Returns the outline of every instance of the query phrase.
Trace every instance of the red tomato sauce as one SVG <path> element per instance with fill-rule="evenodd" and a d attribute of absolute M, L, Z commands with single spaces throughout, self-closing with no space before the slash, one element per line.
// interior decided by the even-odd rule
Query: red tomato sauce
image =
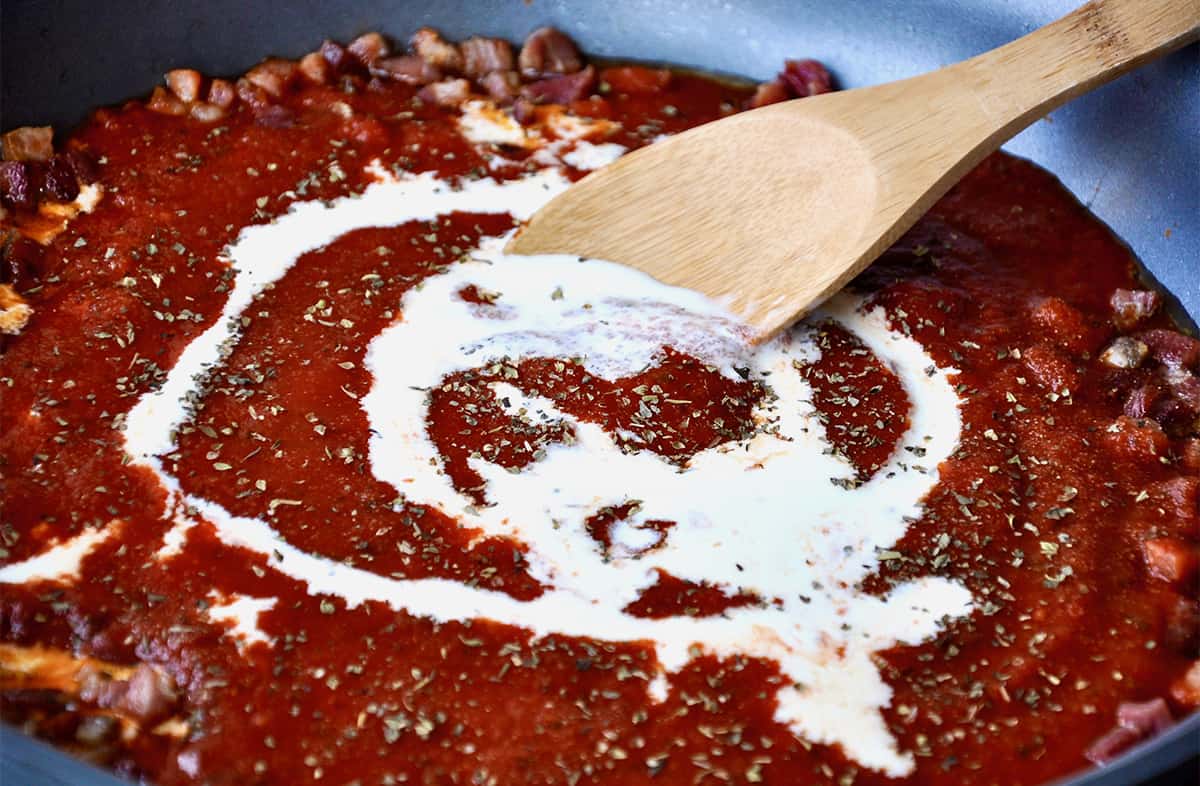
<path fill-rule="evenodd" d="M 196 526 L 172 561 L 154 558 L 170 525 L 155 478 L 122 460 L 122 416 L 162 379 L 186 345 L 218 317 L 232 277 L 217 255 L 245 226 L 271 221 L 296 200 L 329 199 L 363 190 L 369 160 L 448 178 L 479 176 L 487 164 L 454 128 L 455 110 L 413 101 L 415 86 L 358 79 L 294 89 L 280 100 L 295 120 L 285 128 L 263 125 L 243 106 L 215 125 L 153 113 L 137 102 L 97 112 L 74 136 L 96 161 L 106 198 L 45 247 L 27 295 L 36 316 L 0 357 L 0 498 L 4 564 L 33 557 L 51 541 L 120 519 L 123 530 L 85 558 L 78 582 L 5 585 L 0 602 L 0 641 L 48 646 L 116 663 L 154 663 L 174 680 L 187 735 L 109 736 L 90 753 L 118 771 L 160 783 L 518 784 L 891 783 L 772 720 L 780 671 L 769 661 L 699 657 L 675 676 L 666 702 L 647 700 L 653 653 L 645 644 L 549 637 L 486 621 L 441 624 L 368 602 L 350 610 L 340 599 L 313 595 L 258 555 L 220 543 L 210 527 Z M 894 698 L 883 715 L 901 747 L 917 756 L 911 784 L 1034 784 L 1085 766 L 1084 749 L 1114 725 L 1118 703 L 1165 697 L 1178 718 L 1196 703 L 1180 681 L 1198 655 L 1196 582 L 1165 571 L 1159 551 L 1186 561 L 1200 538 L 1195 350 L 1160 311 L 1118 328 L 1113 291 L 1142 289 L 1131 253 L 1044 170 L 1000 153 L 978 167 L 853 285 L 886 309 L 893 325 L 921 342 L 940 365 L 956 367 L 965 430 L 921 516 L 868 584 L 874 593 L 923 574 L 952 578 L 971 588 L 978 609 L 933 641 L 880 655 Z M 165 466 L 187 491 L 268 523 L 295 547 L 383 575 L 447 578 L 530 599 L 545 589 L 525 571 L 522 545 L 498 536 L 478 542 L 441 513 L 399 499 L 367 466 L 369 424 L 358 402 L 372 384 L 362 362 L 368 342 L 391 322 L 402 294 L 475 243 L 514 225 L 509 216 L 458 214 L 434 221 L 355 231 L 306 256 L 247 310 L 240 340 L 209 381 Z M 615 383 L 592 378 L 568 359 L 522 359 L 509 381 L 525 392 L 553 396 L 565 413 L 638 437 L 638 445 L 681 465 L 699 450 L 744 436 L 761 386 L 725 378 L 689 356 L 671 352 L 657 366 Z M 907 423 L 909 402 L 890 368 L 837 326 L 821 325 L 822 360 L 804 370 L 831 442 L 867 479 L 887 461 Z M 571 438 L 570 426 L 516 426 L 480 388 L 480 369 L 453 375 L 431 394 L 430 429 L 457 489 L 486 497 L 465 458 L 476 452 L 511 468 L 533 461 L 539 448 Z M 632 147 L 734 111 L 750 91 L 695 75 L 615 70 L 608 90 L 569 107 L 622 124 L 613 141 Z M 705 615 L 773 599 L 734 595 L 665 574 L 628 611 L 644 616 Z M 4 718 L 77 749 L 81 719 L 70 699 L 16 689 L 4 694 Z M 277 643 L 243 650 L 205 612 L 213 591 L 279 598 L 259 625 Z M 1150 355 L 1134 368 L 1112 368 L 1099 357 L 1116 336 L 1140 336 Z M 614 508 L 588 523 L 601 548 L 613 523 L 631 511 Z M 659 409 L 652 425 L 637 415 L 647 394 Z"/>

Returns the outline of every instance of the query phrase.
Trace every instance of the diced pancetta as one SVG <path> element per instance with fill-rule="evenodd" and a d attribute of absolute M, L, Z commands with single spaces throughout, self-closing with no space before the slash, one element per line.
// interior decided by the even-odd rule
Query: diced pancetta
<path fill-rule="evenodd" d="M 535 103 L 565 104 L 582 99 L 591 93 L 596 83 L 596 71 L 591 65 L 580 71 L 531 83 L 522 88 L 521 95 Z"/>
<path fill-rule="evenodd" d="M 1200 660 L 1196 660 L 1185 674 L 1172 683 L 1169 690 L 1169 694 L 1173 701 L 1182 706 L 1189 709 L 1200 707 Z"/>
<path fill-rule="evenodd" d="M 808 59 L 802 60 L 785 60 L 785 67 L 779 76 L 788 86 L 793 97 L 802 98 L 832 91 L 832 78 L 827 69 L 819 61 Z"/>
<path fill-rule="evenodd" d="M 332 69 L 329 63 L 320 52 L 313 52 L 305 55 L 298 61 L 298 70 L 307 80 L 315 84 L 325 84 L 331 79 Z"/>
<path fill-rule="evenodd" d="M 213 79 L 209 86 L 207 102 L 223 109 L 229 109 L 237 98 L 237 93 L 233 84 L 223 79 Z"/>
<path fill-rule="evenodd" d="M 792 98 L 787 85 L 781 78 L 759 84 L 754 94 L 747 103 L 748 108 L 755 108 L 781 102 Z"/>
<path fill-rule="evenodd" d="M 521 83 L 519 75 L 514 71 L 493 71 L 479 80 L 480 85 L 496 103 L 506 104 L 512 102 L 519 94 Z"/>
<path fill-rule="evenodd" d="M 1085 757 L 1097 764 L 1107 764 L 1116 758 L 1125 750 L 1143 740 L 1161 733 L 1174 723 L 1165 700 L 1162 697 L 1143 702 L 1128 702 L 1120 704 L 1117 711 L 1117 726 L 1096 740 L 1085 752 Z"/>
<path fill-rule="evenodd" d="M 194 69 L 175 69 L 166 73 L 165 78 L 166 83 L 171 92 L 182 101 L 189 103 L 199 100 L 202 86 L 202 75 Z"/>
<path fill-rule="evenodd" d="M 442 77 L 441 71 L 436 67 L 418 55 L 405 55 L 379 59 L 373 62 L 370 67 L 370 73 L 374 76 L 415 85 L 424 85 L 439 81 Z"/>
<path fill-rule="evenodd" d="M 1148 346 L 1151 357 L 1164 364 L 1186 368 L 1194 368 L 1200 365 L 1200 341 L 1173 330 L 1155 329 L 1139 332 L 1136 337 Z"/>
<path fill-rule="evenodd" d="M 1 161 L 0 166 L 0 199 L 8 206 L 19 209 L 30 210 L 36 205 L 37 189 L 33 179 L 33 172 L 30 162 L 22 161 Z"/>
<path fill-rule="evenodd" d="M 0 334 L 15 335 L 19 334 L 27 324 L 34 311 L 10 284 L 0 284 Z"/>
<path fill-rule="evenodd" d="M 1113 313 L 1113 322 L 1119 330 L 1130 330 L 1152 315 L 1156 313 L 1161 303 L 1161 296 L 1157 291 L 1149 290 L 1116 289 L 1109 300 Z"/>
<path fill-rule="evenodd" d="M 572 40 L 562 32 L 551 26 L 537 29 L 526 38 L 519 53 L 518 64 L 520 72 L 528 78 L 533 79 L 554 74 L 569 74 L 580 70 L 584 65 L 579 51 Z"/>
<path fill-rule="evenodd" d="M 472 37 L 459 44 L 463 59 L 463 72 L 468 76 L 476 79 L 494 71 L 505 71 L 514 70 L 515 64 L 511 45 L 506 40 L 495 38 Z"/>
<path fill-rule="evenodd" d="M 453 73 L 463 72 L 464 62 L 462 53 L 456 45 L 447 41 L 434 29 L 427 27 L 422 27 L 415 32 L 410 40 L 414 52 L 432 66 L 444 72 Z"/>
<path fill-rule="evenodd" d="M 442 106 L 458 106 L 468 99 L 471 93 L 470 83 L 466 79 L 458 78 L 431 83 L 423 87 L 417 95 L 423 101 Z"/>
<path fill-rule="evenodd" d="M 273 58 L 264 61 L 247 71 L 244 78 L 252 84 L 260 88 L 273 98 L 280 98 L 294 81 L 298 71 L 297 66 L 294 62 L 277 58 Z"/>
<path fill-rule="evenodd" d="M 4 161 L 44 161 L 49 159 L 53 153 L 53 131 L 50 126 L 28 127 L 17 128 L 3 134 L 0 140 Z"/>
<path fill-rule="evenodd" d="M 146 106 L 150 111 L 160 114 L 176 116 L 181 116 L 187 113 L 187 105 L 168 90 L 161 86 L 156 86 L 146 102 Z"/>
<path fill-rule="evenodd" d="M 390 55 L 390 47 L 386 39 L 379 32 L 368 32 L 354 39 L 346 48 L 347 52 L 352 56 L 364 67 L 369 67 L 376 61 Z"/>
<path fill-rule="evenodd" d="M 1100 361 L 1113 368 L 1128 369 L 1139 367 L 1149 353 L 1149 347 L 1143 342 L 1135 338 L 1127 336 L 1120 336 L 1101 352 Z"/>

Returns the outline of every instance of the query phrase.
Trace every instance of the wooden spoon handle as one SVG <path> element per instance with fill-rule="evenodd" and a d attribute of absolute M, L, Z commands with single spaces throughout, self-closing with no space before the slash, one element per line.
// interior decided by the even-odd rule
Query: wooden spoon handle
<path fill-rule="evenodd" d="M 1066 16 L 1011 43 L 961 63 L 951 69 L 962 71 L 958 76 L 975 87 L 982 109 L 1002 126 L 1002 133 L 1012 133 L 1063 103 L 1150 60 L 1200 38 L 1200 0 L 1093 0 Z"/>

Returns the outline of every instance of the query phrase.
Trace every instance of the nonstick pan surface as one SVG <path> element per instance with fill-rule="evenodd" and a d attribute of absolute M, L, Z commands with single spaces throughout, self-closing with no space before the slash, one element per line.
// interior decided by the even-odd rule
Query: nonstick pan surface
<path fill-rule="evenodd" d="M 93 0 L 4 0 L 0 5 L 0 129 L 52 122 L 61 134 L 79 122 L 90 108 L 147 93 L 170 67 L 193 67 L 207 74 L 238 74 L 268 54 L 294 57 L 313 49 L 325 38 L 347 40 L 366 30 L 379 30 L 400 41 L 422 24 L 437 27 L 452 39 L 482 33 L 519 41 L 533 28 L 550 23 L 568 32 L 590 55 L 658 61 L 753 78 L 772 76 L 785 57 L 814 57 L 826 63 L 844 88 L 912 76 L 996 47 L 1072 10 L 1075 0 L 838 0 L 613 0 L 604 3 L 557 0 L 292 0 L 208 0 L 202 3 L 159 0 L 98 3 Z M 1067 105 L 1017 137 L 1006 148 L 1051 170 L 1134 250 L 1150 274 L 1175 296 L 1177 315 L 1194 325 L 1200 314 L 1200 48 L 1192 46 Z M 1170 782 L 1197 783 L 1200 718 L 1198 713 L 1104 769 L 1084 772 L 1063 782 L 1072 786 L 1112 786 L 1145 782 L 1170 769 Z M 108 786 L 121 781 L 0 726 L 0 783 Z"/>

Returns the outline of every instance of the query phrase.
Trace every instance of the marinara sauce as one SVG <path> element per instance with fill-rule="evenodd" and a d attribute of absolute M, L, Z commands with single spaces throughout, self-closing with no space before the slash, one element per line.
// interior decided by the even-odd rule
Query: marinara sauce
<path fill-rule="evenodd" d="M 120 521 L 120 532 L 85 556 L 77 581 L 6 584 L 0 602 L 0 639 L 13 648 L 47 648 L 100 664 L 152 664 L 161 682 L 140 705 L 127 700 L 127 674 L 73 693 L 6 682 L 3 717 L 126 774 L 158 783 L 519 784 L 891 783 L 835 747 L 808 742 L 772 719 L 779 669 L 759 659 L 697 657 L 677 675 L 665 702 L 647 699 L 654 655 L 641 643 L 547 636 L 488 621 L 445 623 L 310 593 L 257 554 L 226 545 L 201 524 L 168 562 L 155 556 L 172 524 L 156 479 L 124 461 L 123 417 L 221 311 L 233 276 L 219 254 L 247 226 L 271 221 L 298 201 L 336 198 L 363 190 L 367 162 L 447 178 L 518 177 L 539 165 L 523 151 L 472 145 L 457 131 L 452 79 L 407 78 L 415 62 L 366 68 L 333 44 L 315 81 L 286 72 L 277 95 L 245 89 L 218 119 L 178 111 L 170 96 L 96 111 L 69 143 L 92 159 L 105 198 L 32 252 L 24 239 L 17 287 L 35 311 L 27 329 L 6 339 L 0 365 L 0 499 L 4 565 L 34 557 L 51 542 Z M 883 715 L 899 746 L 916 757 L 911 784 L 1035 784 L 1086 766 L 1085 750 L 1117 725 L 1118 705 L 1162 700 L 1177 719 L 1200 703 L 1196 572 L 1200 478 L 1200 346 L 1165 315 L 1127 248 L 1043 169 L 1002 153 L 983 161 L 853 285 L 956 375 L 964 432 L 920 516 L 866 584 L 872 593 L 924 574 L 952 578 L 970 588 L 977 609 L 929 643 L 882 652 L 877 659 L 895 695 Z M 456 214 L 433 221 L 353 231 L 305 257 L 246 311 L 238 343 L 210 376 L 166 463 L 187 491 L 268 523 L 294 547 L 384 575 L 449 578 L 529 600 L 545 590 L 524 568 L 523 545 L 499 536 L 477 542 L 441 513 L 397 499 L 367 466 L 368 420 L 357 402 L 372 384 L 362 362 L 368 342 L 392 321 L 401 296 L 478 241 L 514 226 L 505 214 Z M 765 100 L 819 92 L 823 69 L 806 61 L 755 92 L 699 75 L 633 66 L 600 69 L 578 90 L 560 83 L 504 98 L 527 123 L 548 105 L 616 124 L 609 140 L 633 148 Z M 743 434 L 759 385 L 727 378 L 670 349 L 652 369 L 612 383 L 550 359 L 522 360 L 515 384 L 611 431 L 635 429 L 640 386 L 697 401 L 705 417 L 658 414 L 674 438 L 659 449 L 672 462 Z M 819 326 L 822 359 L 803 370 L 832 445 L 867 479 L 893 454 L 910 405 L 889 367 L 833 323 Z M 556 432 L 519 432 L 461 373 L 430 400 L 429 430 L 458 489 L 477 484 L 465 459 L 503 433 L 512 438 L 488 459 L 518 469 Z M 629 612 L 648 617 L 709 614 L 770 599 L 733 595 L 663 574 Z M 245 645 L 205 612 L 215 594 L 277 598 L 258 620 L 272 647 Z M 599 547 L 626 510 L 610 509 L 588 521 Z M 512 165 L 488 168 L 497 151 Z"/>

